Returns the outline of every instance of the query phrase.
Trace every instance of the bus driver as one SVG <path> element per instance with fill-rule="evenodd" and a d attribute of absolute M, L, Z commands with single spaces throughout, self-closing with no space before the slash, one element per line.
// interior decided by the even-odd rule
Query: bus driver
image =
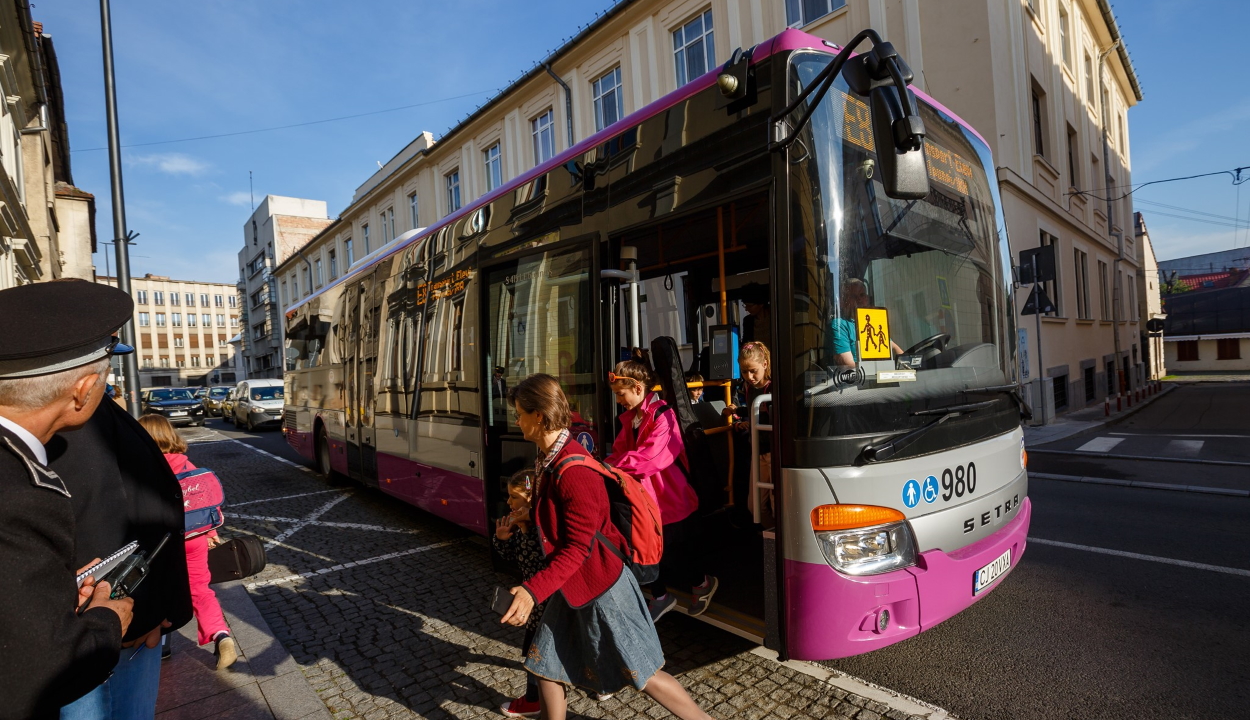
<path fill-rule="evenodd" d="M 859 334 L 856 324 L 856 309 L 869 307 L 871 303 L 866 285 L 862 279 L 850 278 L 844 282 L 842 289 L 842 317 L 835 318 L 832 324 L 834 361 L 836 365 L 855 367 L 859 360 Z M 904 351 L 890 339 L 892 355 L 901 355 Z"/>

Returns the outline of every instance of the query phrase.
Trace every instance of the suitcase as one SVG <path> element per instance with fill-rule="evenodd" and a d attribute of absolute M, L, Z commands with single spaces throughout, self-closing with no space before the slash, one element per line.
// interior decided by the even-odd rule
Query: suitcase
<path fill-rule="evenodd" d="M 259 538 L 254 536 L 245 536 L 230 540 L 210 550 L 208 554 L 208 562 L 211 576 L 210 584 L 216 584 L 249 577 L 261 572 L 266 566 L 266 554 L 263 544 Z"/>

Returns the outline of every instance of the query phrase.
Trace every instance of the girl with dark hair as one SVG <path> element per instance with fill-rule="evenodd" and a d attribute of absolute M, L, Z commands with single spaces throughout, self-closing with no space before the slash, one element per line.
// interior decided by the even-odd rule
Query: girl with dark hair
<path fill-rule="evenodd" d="M 569 404 L 555 377 L 539 374 L 526 378 L 508 391 L 523 436 L 538 447 L 531 519 L 538 527 L 545 556 L 543 569 L 521 585 L 512 588 L 513 602 L 501 622 L 519 627 L 526 624 L 538 603 L 546 602 L 534 639 L 526 651 L 525 670 L 538 678 L 542 715 L 551 720 L 564 720 L 567 712 L 566 685 L 575 684 L 599 695 L 610 695 L 628 686 L 641 690 L 682 720 L 703 720 L 709 717 L 674 678 L 660 669 L 664 662 L 662 650 L 639 586 L 618 554 L 625 540 L 610 519 L 608 496 L 604 477 L 584 465 L 561 465 L 568 457 L 590 454 L 569 434 Z"/>

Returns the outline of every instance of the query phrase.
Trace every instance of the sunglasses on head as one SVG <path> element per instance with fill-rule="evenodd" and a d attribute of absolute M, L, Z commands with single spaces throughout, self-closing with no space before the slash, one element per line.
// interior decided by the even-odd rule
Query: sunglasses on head
<path fill-rule="evenodd" d="M 618 382 L 627 382 L 637 384 L 642 384 L 642 382 L 634 378 L 616 374 L 610 371 L 607 376 L 610 384 Z"/>

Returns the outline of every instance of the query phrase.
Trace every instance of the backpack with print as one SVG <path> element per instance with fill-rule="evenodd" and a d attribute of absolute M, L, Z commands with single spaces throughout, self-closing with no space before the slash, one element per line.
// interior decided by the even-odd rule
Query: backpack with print
<path fill-rule="evenodd" d="M 570 455 L 555 466 L 554 471 L 558 476 L 569 467 L 583 467 L 603 476 L 610 504 L 610 520 L 626 540 L 628 548 L 618 548 L 601 533 L 596 533 L 596 538 L 626 563 L 641 586 L 653 582 L 659 577 L 659 563 L 663 553 L 663 532 L 660 512 L 658 506 L 639 481 L 623 471 L 605 464 L 598 460 L 584 455 Z"/>
<path fill-rule="evenodd" d="M 184 509 L 184 537 L 188 539 L 208 533 L 224 524 L 221 506 L 224 502 L 224 491 L 219 479 L 211 469 L 197 468 L 175 475 L 182 489 Z"/>

